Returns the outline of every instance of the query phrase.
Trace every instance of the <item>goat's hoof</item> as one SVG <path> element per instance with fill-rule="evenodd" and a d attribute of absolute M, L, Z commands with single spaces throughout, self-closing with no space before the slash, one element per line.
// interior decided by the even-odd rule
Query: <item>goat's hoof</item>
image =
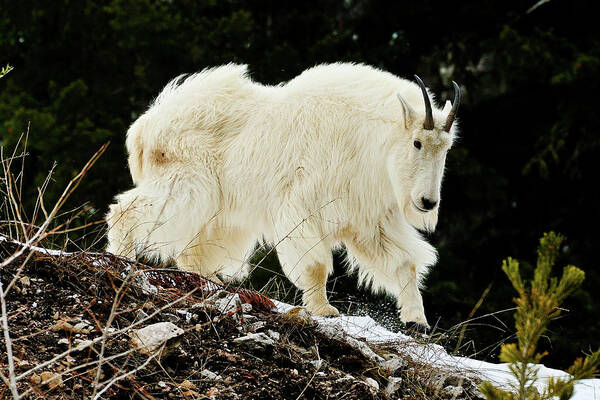
<path fill-rule="evenodd" d="M 340 314 L 336 307 L 329 305 L 331 304 L 327 304 L 316 308 L 312 310 L 310 310 L 313 314 L 317 316 L 330 317 L 336 317 L 340 316 Z"/>
<path fill-rule="evenodd" d="M 420 323 L 410 321 L 405 323 L 406 329 L 408 333 L 408 334 L 412 335 L 416 334 L 419 335 L 429 335 L 430 331 L 430 328 L 426 325 L 424 325 Z"/>

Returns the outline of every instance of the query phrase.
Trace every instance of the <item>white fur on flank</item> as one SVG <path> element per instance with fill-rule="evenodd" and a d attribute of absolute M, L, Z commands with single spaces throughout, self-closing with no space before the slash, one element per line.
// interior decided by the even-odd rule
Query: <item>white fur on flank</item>
<path fill-rule="evenodd" d="M 418 85 L 369 66 L 338 63 L 313 67 L 285 84 L 267 87 L 249 79 L 246 66 L 229 64 L 170 81 L 147 111 L 133 123 L 127 134 L 129 164 L 135 187 L 117 196 L 108 214 L 108 252 L 129 256 L 142 253 L 165 260 L 173 257 L 180 268 L 208 275 L 219 273 L 227 277 L 239 277 L 246 273 L 248 256 L 257 240 L 263 239 L 274 244 L 286 276 L 304 291 L 303 302 L 313 312 L 324 315 L 338 314 L 326 299 L 325 282 L 333 267 L 331 249 L 342 244 L 347 248 L 349 266 L 358 270 L 361 279 L 375 291 L 384 291 L 397 297 L 402 320 L 427 324 L 418 285 L 429 267 L 436 262 L 436 251 L 415 229 L 435 229 L 438 207 L 428 213 L 418 209 L 422 197 L 438 201 L 446 153 L 452 143 L 455 127 L 448 134 L 441 129 L 449 109 L 433 109 L 435 130 L 423 130 L 424 102 Z M 415 139 L 423 143 L 420 151 L 414 145 Z"/>

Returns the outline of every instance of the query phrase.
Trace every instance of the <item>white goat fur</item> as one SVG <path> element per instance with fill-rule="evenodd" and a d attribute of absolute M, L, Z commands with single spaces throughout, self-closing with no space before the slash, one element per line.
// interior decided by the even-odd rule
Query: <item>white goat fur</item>
<path fill-rule="evenodd" d="M 286 276 L 303 291 L 303 300 L 308 309 L 320 315 L 335 315 L 338 311 L 328 303 L 325 288 L 327 276 L 333 271 L 331 249 L 342 244 L 346 246 L 350 268 L 358 269 L 360 279 L 375 291 L 385 291 L 397 298 L 402 320 L 427 324 L 419 290 L 421 279 L 436 260 L 436 250 L 415 230 L 435 228 L 438 208 L 425 214 L 413 205 L 425 193 L 438 200 L 446 153 L 455 135 L 454 126 L 449 134 L 441 130 L 448 110 L 432 107 L 436 129 L 423 131 L 424 103 L 420 88 L 414 83 L 364 65 L 338 63 L 313 67 L 285 84 L 266 86 L 252 81 L 247 75 L 247 66 L 230 64 L 171 81 L 142 116 L 133 123 L 127 134 L 128 161 L 135 188 L 118 195 L 107 216 L 109 245 L 107 251 L 127 256 L 143 253 L 165 260 L 173 257 L 180 268 L 210 275 L 217 273 L 236 278 L 247 272 L 247 260 L 257 240 L 263 239 L 274 245 Z M 419 152 L 412 144 L 418 138 L 424 145 Z"/>

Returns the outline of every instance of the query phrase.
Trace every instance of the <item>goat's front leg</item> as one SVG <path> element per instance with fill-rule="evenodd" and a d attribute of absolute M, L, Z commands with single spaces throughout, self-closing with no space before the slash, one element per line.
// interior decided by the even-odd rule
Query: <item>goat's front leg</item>
<path fill-rule="evenodd" d="M 424 241 L 414 228 L 401 224 L 382 226 L 377 235 L 365 238 L 361 238 L 354 234 L 348 234 L 343 239 L 347 247 L 349 263 L 353 268 L 357 268 L 362 282 L 369 283 L 374 292 L 384 291 L 394 296 L 400 309 L 400 319 L 408 325 L 413 325 L 416 330 L 423 331 L 429 327 L 425 316 L 422 298 L 419 288 L 420 281 L 427 271 L 427 266 L 432 265 L 436 259 L 435 249 L 431 245 Z"/>
<path fill-rule="evenodd" d="M 406 262 L 399 266 L 396 273 L 399 286 L 399 291 L 397 295 L 397 302 L 400 309 L 400 319 L 408 325 L 413 325 L 415 330 L 424 331 L 429 328 L 425 315 L 422 297 L 419 287 L 420 276 L 414 263 Z"/>

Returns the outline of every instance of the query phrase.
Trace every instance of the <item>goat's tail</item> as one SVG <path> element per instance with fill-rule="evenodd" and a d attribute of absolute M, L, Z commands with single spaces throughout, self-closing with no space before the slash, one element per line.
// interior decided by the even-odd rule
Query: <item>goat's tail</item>
<path fill-rule="evenodd" d="M 144 117 L 142 116 L 135 121 L 130 127 L 127 133 L 126 146 L 128 153 L 128 163 L 130 171 L 134 184 L 140 183 L 144 176 L 143 172 L 144 150 L 144 139 L 143 134 L 145 123 Z"/>

